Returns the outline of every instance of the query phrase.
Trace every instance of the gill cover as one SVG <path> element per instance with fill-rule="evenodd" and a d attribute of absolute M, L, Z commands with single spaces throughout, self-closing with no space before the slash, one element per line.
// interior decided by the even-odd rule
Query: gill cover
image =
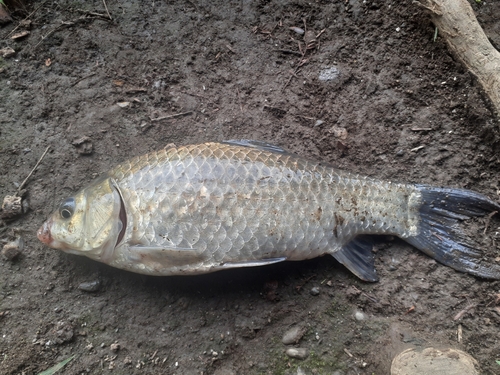
<path fill-rule="evenodd" d="M 61 203 L 57 211 L 53 214 L 51 232 L 52 242 L 49 246 L 74 254 L 83 255 L 102 261 L 109 260 L 112 254 L 124 225 L 120 219 L 121 199 L 118 189 L 110 178 L 101 178 Z"/>

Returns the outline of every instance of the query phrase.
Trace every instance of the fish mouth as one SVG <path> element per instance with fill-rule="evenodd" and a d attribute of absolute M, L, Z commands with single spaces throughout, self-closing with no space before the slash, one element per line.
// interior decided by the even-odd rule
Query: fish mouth
<path fill-rule="evenodd" d="M 40 241 L 45 244 L 49 246 L 52 244 L 53 240 L 50 229 L 52 225 L 52 219 L 49 219 L 41 226 L 37 233 L 37 236 Z"/>

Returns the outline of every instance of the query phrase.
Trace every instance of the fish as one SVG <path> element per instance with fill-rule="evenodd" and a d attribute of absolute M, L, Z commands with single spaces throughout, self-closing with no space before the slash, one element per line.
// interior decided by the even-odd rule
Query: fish
<path fill-rule="evenodd" d="M 373 250 L 373 235 L 397 236 L 439 262 L 456 270 L 487 279 L 500 279 L 500 264 L 493 259 L 489 261 L 472 236 L 467 234 L 464 226 L 470 218 L 500 213 L 500 205 L 487 197 L 470 190 L 390 182 L 339 170 L 328 164 L 307 159 L 265 142 L 245 140 L 173 146 L 133 158 L 116 166 L 70 197 L 64 199 L 38 231 L 38 239 L 49 247 L 73 254 L 82 255 L 114 267 L 137 273 L 160 276 L 201 274 L 234 268 L 260 266 L 286 261 L 298 261 L 330 254 L 360 279 L 371 282 L 378 281 Z"/>

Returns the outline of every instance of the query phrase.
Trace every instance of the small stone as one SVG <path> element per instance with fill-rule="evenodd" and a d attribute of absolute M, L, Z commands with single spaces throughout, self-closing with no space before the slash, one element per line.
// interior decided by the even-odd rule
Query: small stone
<path fill-rule="evenodd" d="M 286 350 L 286 355 L 287 355 L 292 358 L 303 360 L 307 358 L 309 354 L 308 350 L 304 348 L 290 348 Z"/>
<path fill-rule="evenodd" d="M 5 47 L 0 49 L 0 57 L 7 58 L 13 56 L 15 54 L 15 50 L 9 47 Z"/>
<path fill-rule="evenodd" d="M 403 149 L 399 149 L 396 153 L 396 156 L 400 156 L 399 157 L 404 155 L 404 151 Z"/>
<path fill-rule="evenodd" d="M 317 120 L 314 125 L 314 127 L 316 127 L 321 125 L 325 122 L 322 120 Z"/>
<path fill-rule="evenodd" d="M 299 326 L 295 326 L 290 329 L 283 335 L 282 342 L 284 345 L 297 344 L 298 343 L 305 333 L 306 329 L 303 327 Z"/>
<path fill-rule="evenodd" d="M 312 289 L 311 287 L 310 294 L 314 296 L 318 296 L 320 293 L 320 288 L 318 287 L 313 287 Z"/>
<path fill-rule="evenodd" d="M 8 219 L 12 218 L 22 213 L 22 198 L 19 196 L 12 196 L 6 195 L 3 200 L 1 218 Z"/>
<path fill-rule="evenodd" d="M 114 343 L 110 345 L 110 347 L 111 351 L 116 352 L 120 349 L 120 345 L 118 343 Z"/>
<path fill-rule="evenodd" d="M 361 321 L 366 320 L 367 316 L 361 311 L 357 311 L 354 313 L 354 317 L 357 321 Z"/>
<path fill-rule="evenodd" d="M 319 76 L 319 80 L 325 82 L 332 81 L 338 78 L 340 74 L 340 73 L 339 69 L 335 66 L 331 66 L 331 67 L 325 69 L 321 71 L 320 72 Z"/>
<path fill-rule="evenodd" d="M 348 133 L 346 128 L 340 127 L 334 125 L 329 131 L 329 133 L 333 134 L 333 136 L 341 140 L 346 140 L 348 137 Z"/>
<path fill-rule="evenodd" d="M 22 238 L 23 237 L 18 237 L 16 240 L 9 242 L 3 246 L 2 253 L 2 254 L 7 260 L 12 261 L 16 259 L 21 253 L 24 246 L 24 242 Z"/>
<path fill-rule="evenodd" d="M 101 285 L 100 280 L 94 280 L 96 281 L 84 282 L 80 283 L 78 287 L 80 290 L 88 292 L 95 292 L 99 290 Z"/>

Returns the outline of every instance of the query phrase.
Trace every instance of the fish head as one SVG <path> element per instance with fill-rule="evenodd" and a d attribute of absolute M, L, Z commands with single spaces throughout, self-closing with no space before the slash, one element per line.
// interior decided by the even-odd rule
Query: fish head
<path fill-rule="evenodd" d="M 72 254 L 85 255 L 91 258 L 103 261 L 109 260 L 121 234 L 126 224 L 122 220 L 124 207 L 117 187 L 110 178 L 101 178 L 94 183 L 62 201 L 57 209 L 40 228 L 37 235 L 40 241 L 52 248 L 61 250 Z"/>

